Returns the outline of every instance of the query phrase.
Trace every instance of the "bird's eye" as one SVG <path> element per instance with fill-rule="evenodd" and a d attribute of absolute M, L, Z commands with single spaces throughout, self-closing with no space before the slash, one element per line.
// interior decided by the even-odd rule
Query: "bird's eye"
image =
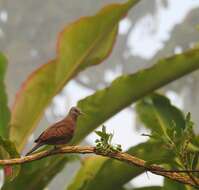
<path fill-rule="evenodd" d="M 79 113 L 79 111 L 75 109 L 74 111 L 75 113 Z"/>

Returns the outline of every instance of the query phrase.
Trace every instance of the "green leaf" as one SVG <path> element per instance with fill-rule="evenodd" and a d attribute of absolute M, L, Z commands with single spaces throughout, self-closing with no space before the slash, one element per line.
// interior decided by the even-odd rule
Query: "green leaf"
<path fill-rule="evenodd" d="M 8 135 L 8 129 L 9 131 L 8 125 L 10 118 L 10 114 L 9 109 L 7 105 L 7 94 L 6 96 L 4 81 L 7 64 L 7 61 L 5 57 L 1 52 L 0 54 L 0 90 L 1 88 L 0 93 L 0 136 L 5 137 L 9 136 Z"/>
<path fill-rule="evenodd" d="M 197 168 L 199 157 L 199 153 L 198 152 L 194 152 L 196 153 L 193 153 L 193 157 L 191 165 L 191 169 L 193 170 Z"/>
<path fill-rule="evenodd" d="M 102 138 L 107 138 L 107 134 L 101 131 L 95 131 L 96 134 Z"/>
<path fill-rule="evenodd" d="M 111 52 L 117 33 L 118 22 L 125 16 L 130 8 L 140 0 L 131 0 L 123 4 L 115 4 L 107 6 L 97 13 L 96 15 L 82 18 L 66 27 L 60 35 L 58 41 L 57 58 L 49 63 L 43 66 L 30 75 L 30 76 L 25 82 L 18 94 L 12 114 L 10 137 L 16 143 L 18 150 L 22 150 L 23 147 L 28 137 L 31 133 L 38 123 L 45 109 L 52 99 L 64 86 L 72 77 L 82 70 L 89 66 L 101 63 Z M 37 109 L 34 109 L 36 105 Z"/>
<path fill-rule="evenodd" d="M 16 158 L 20 157 L 19 153 L 18 153 L 14 144 L 10 140 L 4 139 L 1 137 L 0 138 L 0 159 L 3 159 Z M 21 166 L 19 165 L 16 165 L 12 166 L 6 166 L 4 167 L 4 171 L 6 179 L 6 181 L 12 181 L 19 173 Z"/>
<path fill-rule="evenodd" d="M 148 186 L 148 187 L 134 188 L 131 190 L 162 190 L 162 187 L 160 186 Z"/>
<path fill-rule="evenodd" d="M 83 164 L 81 168 L 78 172 L 74 179 L 75 183 L 70 184 L 67 188 L 67 190 L 72 190 L 76 189 L 80 190 L 86 189 L 87 185 L 92 181 L 95 176 L 99 171 L 104 162 L 107 160 L 105 157 L 97 156 L 87 157 Z"/>
<path fill-rule="evenodd" d="M 95 187 L 95 190 L 100 190 L 121 189 L 122 186 L 128 182 L 133 178 L 144 172 L 143 168 L 136 167 L 132 165 L 112 159 L 107 158 L 101 162 L 98 163 L 96 162 L 92 164 L 92 162 L 90 163 L 91 167 L 86 170 L 84 170 L 85 165 L 83 165 L 72 182 L 69 189 L 71 190 L 75 190 L 79 189 L 84 190 L 93 190 L 93 187 Z M 140 158 L 146 160 L 152 160 L 155 156 L 158 159 L 170 156 L 171 157 L 170 153 L 164 149 L 161 144 L 148 141 L 148 142 L 140 144 L 128 150 L 128 154 L 135 155 Z M 157 155 L 157 149 L 157 147 L 159 151 Z M 90 162 L 89 159 L 87 162 Z M 90 164 L 88 163 L 86 164 L 88 165 Z M 97 171 L 95 171 L 96 169 L 97 167 Z M 100 158 L 97 159 L 101 159 L 101 156 Z M 87 179 L 89 178 L 90 180 Z"/>
<path fill-rule="evenodd" d="M 106 130 L 105 126 L 102 126 L 102 131 L 95 131 L 96 134 L 100 137 L 101 137 L 101 140 L 99 141 L 104 141 L 102 142 L 106 144 L 110 143 L 111 145 L 111 142 L 113 135 L 112 133 L 107 133 Z"/>
<path fill-rule="evenodd" d="M 102 128 L 102 132 L 105 133 L 106 133 L 106 128 L 103 124 Z"/>
<path fill-rule="evenodd" d="M 186 124 L 185 127 L 184 132 L 183 130 L 184 135 L 189 137 L 190 139 L 194 138 L 195 140 L 196 136 L 193 129 L 194 128 L 194 124 L 192 120 L 191 119 L 191 115 L 189 112 L 186 116 L 185 123 Z"/>
<path fill-rule="evenodd" d="M 171 104 L 168 98 L 159 94 L 155 93 L 151 95 L 146 97 L 142 100 L 136 104 L 136 111 L 140 119 L 145 125 L 147 127 L 160 136 L 164 135 L 172 137 L 173 134 L 168 132 L 175 132 L 172 130 L 175 130 L 177 134 L 176 135 L 180 136 L 181 132 L 185 127 L 185 119 L 183 113 L 178 109 Z"/>
<path fill-rule="evenodd" d="M 161 60 L 156 64 L 150 68 L 142 70 L 134 74 L 126 75 L 120 77 L 113 81 L 111 85 L 105 89 L 99 90 L 94 94 L 83 99 L 78 102 L 78 106 L 81 110 L 87 114 L 85 117 L 81 117 L 78 121 L 78 124 L 75 136 L 72 142 L 76 143 L 80 141 L 92 131 L 108 119 L 126 107 L 130 105 L 139 99 L 147 95 L 147 94 L 172 81 L 199 68 L 199 49 L 195 49 L 190 51 Z"/>
<path fill-rule="evenodd" d="M 39 190 L 44 189 L 47 185 L 57 173 L 59 173 L 64 167 L 66 163 L 66 162 L 70 162 L 72 158 L 69 156 L 57 155 L 59 156 L 54 156 L 40 160 L 39 160 L 21 165 L 21 170 L 18 176 L 11 182 L 7 182 L 3 185 L 2 190 L 14 190 L 18 189 L 23 190 L 29 189 L 30 190 Z"/>
<path fill-rule="evenodd" d="M 164 184 L 162 188 L 162 190 L 190 190 L 183 184 L 178 182 L 165 178 L 164 180 Z"/>

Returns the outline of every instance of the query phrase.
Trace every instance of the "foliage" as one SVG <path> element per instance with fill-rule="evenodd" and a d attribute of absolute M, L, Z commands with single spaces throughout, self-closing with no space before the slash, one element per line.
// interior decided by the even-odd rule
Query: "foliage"
<path fill-rule="evenodd" d="M 100 138 L 101 139 L 96 139 L 96 149 L 97 151 L 102 152 L 106 154 L 107 153 L 114 152 L 118 152 L 122 151 L 121 145 L 120 144 L 114 145 L 112 143 L 113 133 L 108 133 L 106 132 L 106 128 L 103 124 L 102 129 L 102 131 L 95 131 L 95 132 Z"/>
<path fill-rule="evenodd" d="M 80 143 L 91 132 L 108 119 L 126 107 L 136 102 L 136 112 L 139 119 L 146 128 L 150 129 L 151 133 L 147 135 L 151 138 L 146 142 L 130 148 L 127 152 L 147 161 L 147 164 L 155 163 L 169 169 L 184 169 L 193 170 L 199 167 L 198 161 L 199 157 L 199 140 L 194 131 L 194 125 L 191 119 L 191 114 L 189 113 L 185 116 L 181 110 L 172 105 L 168 98 L 153 91 L 199 68 L 199 49 L 195 48 L 182 53 L 168 58 L 163 58 L 149 68 L 133 73 L 121 76 L 116 79 L 106 88 L 99 90 L 79 101 L 77 106 L 87 115 L 78 119 L 77 128 L 72 143 Z M 36 127 L 42 116 L 45 109 L 57 93 L 71 80 L 80 72 L 91 66 L 100 64 L 110 55 L 116 40 L 119 21 L 141 0 L 130 0 L 122 4 L 114 4 L 106 6 L 93 16 L 83 17 L 65 27 L 58 37 L 56 57 L 36 70 L 26 79 L 18 93 L 11 114 L 7 105 L 7 99 L 4 82 L 6 68 L 7 62 L 3 54 L 0 54 L 0 154 L 1 159 L 19 157 L 18 151 L 21 152 L 27 142 L 28 138 Z M 119 190 L 125 190 L 124 185 L 137 176 L 144 172 L 144 169 L 129 165 L 115 160 L 97 156 L 92 156 L 85 159 L 67 189 L 74 190 L 84 190 L 99 189 L 108 190 L 112 189 Z M 44 189 L 51 181 L 64 167 L 66 163 L 73 161 L 73 157 L 69 155 L 60 155 L 21 165 L 11 166 L 5 166 L 5 173 L 9 174 L 6 179 L 2 188 L 3 190 L 26 189 Z M 112 144 L 113 134 L 106 131 L 106 127 L 103 126 L 101 131 L 95 131 L 99 138 L 96 141 L 96 150 L 105 153 L 122 151 L 121 146 Z M 194 188 L 165 179 L 163 187 L 151 187 L 137 188 L 137 190 L 180 189 L 189 190 Z M 188 173 L 189 176 L 194 179 L 199 177 L 198 173 Z"/>
<path fill-rule="evenodd" d="M 7 105 L 7 98 L 5 90 L 5 86 L 4 81 L 7 64 L 7 61 L 5 57 L 1 52 L 0 54 L 0 90 L 1 88 L 0 93 L 0 136 L 5 137 L 7 137 L 8 133 L 8 125 L 10 118 L 10 114 L 9 109 Z"/>
<path fill-rule="evenodd" d="M 153 135 L 149 135 L 152 139 L 159 142 L 165 146 L 166 150 L 169 150 L 173 155 L 173 161 L 166 160 L 167 167 L 174 169 L 194 170 L 198 168 L 198 160 L 199 156 L 198 153 L 199 147 L 197 143 L 198 139 L 193 130 L 194 123 L 191 121 L 191 117 L 190 112 L 184 117 L 182 112 L 171 104 L 168 98 L 165 97 L 156 93 L 149 96 L 145 98 L 138 103 L 137 102 L 136 108 L 138 115 L 141 120 L 147 127 L 151 129 Z M 193 177 L 198 177 L 198 173 L 191 173 L 190 175 Z M 185 188 L 181 183 L 179 186 L 182 186 Z"/>
<path fill-rule="evenodd" d="M 159 141 L 164 144 L 166 148 L 173 152 L 176 158 L 176 164 L 180 167 L 184 169 L 196 169 L 198 156 L 198 147 L 193 144 L 197 141 L 197 137 L 194 133 L 193 128 L 193 123 L 189 112 L 185 118 L 182 112 L 171 104 L 168 98 L 158 94 L 152 94 L 139 102 L 136 106 L 138 115 L 139 115 L 140 119 L 144 122 L 146 126 L 152 130 L 152 135 L 150 135 L 153 139 Z M 187 167 L 184 166 L 185 163 L 188 163 Z"/>
<path fill-rule="evenodd" d="M 3 187 L 2 190 L 8 190 L 6 189 L 12 190 L 16 190 L 16 186 L 19 189 L 25 189 L 28 185 L 28 189 L 31 190 L 40 189 L 44 189 L 49 182 L 53 179 L 55 175 L 61 171 L 64 167 L 66 162 L 69 163 L 75 160 L 69 156 L 62 156 L 58 155 L 60 156 L 50 157 L 52 158 L 47 158 L 33 162 L 24 164 L 21 166 L 21 170 L 19 174 L 14 180 L 10 182 L 6 182 Z M 37 166 L 39 165 L 40 167 Z"/>
<path fill-rule="evenodd" d="M 3 159 L 16 158 L 20 157 L 19 153 L 18 153 L 14 144 L 14 143 L 7 139 L 5 139 L 1 137 L 0 138 L 0 158 Z M 17 165 L 13 166 L 6 166 L 4 167 L 4 171 L 6 179 L 6 181 L 11 181 L 19 174 L 21 167 L 20 165 Z"/>
<path fill-rule="evenodd" d="M 14 144 L 8 139 L 5 138 L 9 136 L 8 135 L 9 127 L 10 113 L 9 109 L 7 105 L 7 96 L 6 94 L 4 81 L 7 64 L 7 61 L 5 57 L 1 52 L 0 54 L 0 99 L 0 158 L 3 159 L 10 158 L 14 158 L 19 157 L 19 153 L 18 153 Z M 4 167 L 5 177 L 6 175 L 6 181 L 13 180 L 18 174 L 20 170 L 20 166 L 19 165 L 17 166 L 12 166 L 14 167 L 8 166 Z"/>
<path fill-rule="evenodd" d="M 169 189 L 176 190 L 189 190 L 185 187 L 186 186 L 177 182 L 172 181 L 168 179 L 165 179 L 164 182 L 164 187 L 161 189 L 166 190 L 171 190 Z"/>

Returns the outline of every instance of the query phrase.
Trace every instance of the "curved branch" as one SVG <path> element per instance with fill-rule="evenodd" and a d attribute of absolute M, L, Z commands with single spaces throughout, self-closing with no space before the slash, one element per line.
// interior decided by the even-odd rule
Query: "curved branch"
<path fill-rule="evenodd" d="M 152 165 L 148 166 L 145 161 L 129 154 L 123 152 L 119 152 L 113 153 L 114 152 L 105 153 L 97 151 L 95 147 L 89 146 L 66 146 L 59 148 L 55 149 L 46 151 L 42 151 L 25 157 L 17 158 L 14 159 L 0 160 L 0 165 L 10 165 L 21 164 L 34 161 L 35 160 L 37 160 L 53 155 L 68 153 L 73 153 L 90 154 L 92 153 L 103 156 L 116 159 L 138 167 L 144 168 L 147 171 L 149 171 L 155 174 L 160 175 L 179 182 L 193 186 L 197 186 L 193 180 L 188 176 L 187 175 L 179 174 L 180 173 L 185 173 L 191 171 L 186 170 L 166 170 L 163 168 L 156 165 Z M 195 170 L 190 172 L 193 172 L 199 172 L 199 171 Z M 197 178 L 197 183 L 199 183 L 199 181 Z"/>

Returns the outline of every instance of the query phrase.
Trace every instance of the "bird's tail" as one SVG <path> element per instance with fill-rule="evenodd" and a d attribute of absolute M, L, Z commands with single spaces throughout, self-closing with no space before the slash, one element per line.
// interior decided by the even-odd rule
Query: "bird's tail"
<path fill-rule="evenodd" d="M 43 145 L 43 143 L 39 143 L 35 145 L 25 156 L 28 156 L 29 155 L 37 149 Z"/>

